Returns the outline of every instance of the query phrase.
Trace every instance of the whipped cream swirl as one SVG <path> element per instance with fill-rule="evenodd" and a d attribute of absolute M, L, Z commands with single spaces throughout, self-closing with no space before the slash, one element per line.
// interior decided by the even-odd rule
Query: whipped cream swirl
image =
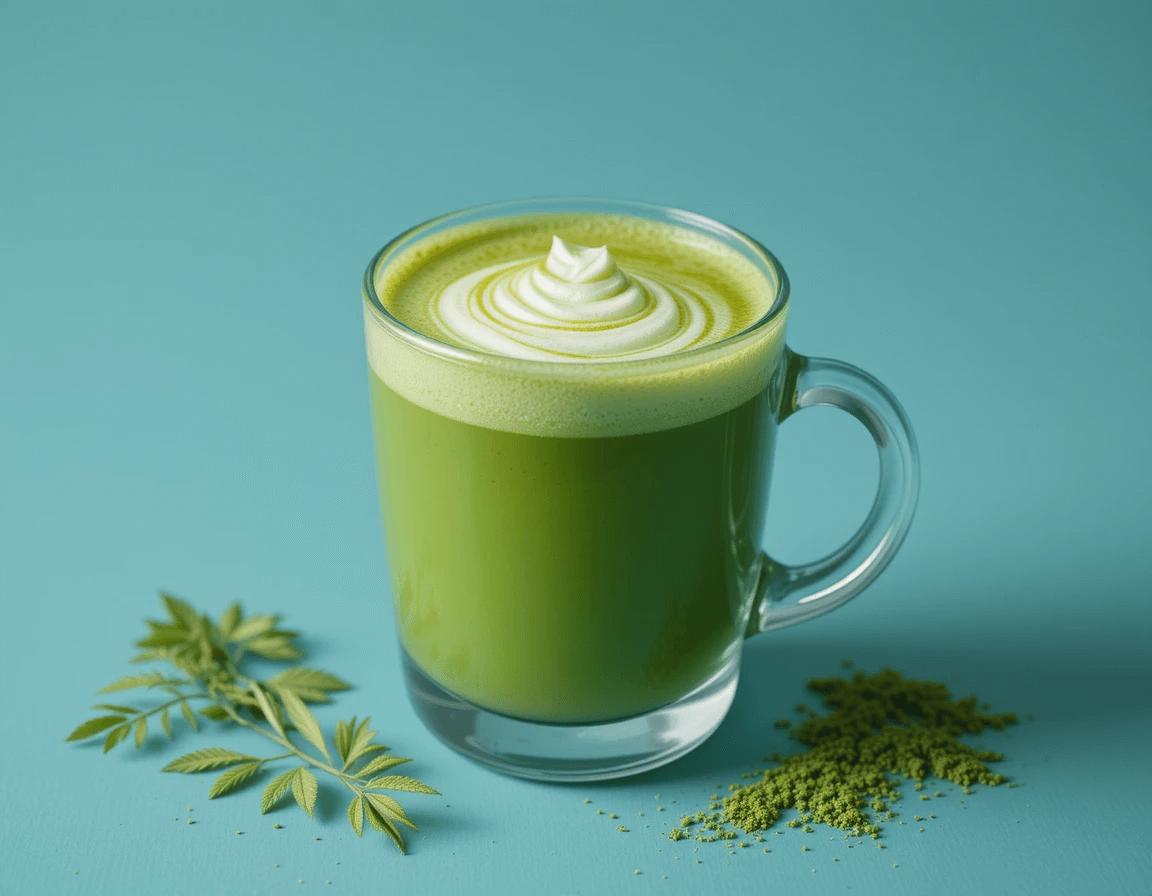
<path fill-rule="evenodd" d="M 471 273 L 450 284 L 431 304 L 430 310 L 437 323 L 466 346 L 506 356 L 535 360 L 593 361 L 614 358 L 638 359 L 679 352 L 718 338 L 730 328 L 731 312 L 723 302 L 709 302 L 684 287 L 621 270 L 606 247 L 592 248 L 571 244 L 555 236 L 548 256 L 501 263 Z"/>

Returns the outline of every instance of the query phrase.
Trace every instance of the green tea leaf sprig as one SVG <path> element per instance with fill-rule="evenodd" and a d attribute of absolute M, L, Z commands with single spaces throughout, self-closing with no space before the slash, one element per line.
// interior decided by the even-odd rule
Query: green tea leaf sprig
<path fill-rule="evenodd" d="M 175 675 L 155 671 L 123 677 L 99 690 L 99 695 L 134 690 L 159 691 L 170 699 L 148 707 L 117 703 L 100 703 L 92 707 L 104 713 L 79 724 L 65 740 L 78 742 L 103 734 L 105 754 L 132 735 L 138 749 L 148 737 L 150 719 L 156 718 L 168 739 L 172 738 L 172 709 L 177 709 L 189 728 L 196 732 L 204 721 L 242 725 L 273 742 L 286 751 L 270 757 L 253 756 L 218 747 L 204 748 L 172 760 L 162 771 L 190 774 L 222 770 L 209 789 L 210 800 L 254 784 L 267 765 L 291 759 L 300 764 L 278 775 L 264 789 L 260 811 L 265 814 L 289 794 L 311 818 L 320 791 L 315 768 L 354 793 L 347 815 L 357 835 L 362 836 L 364 821 L 390 838 L 403 853 L 405 844 L 398 825 L 418 830 L 399 803 L 382 791 L 438 794 L 434 789 L 413 778 L 388 772 L 411 759 L 387 754 L 390 748 L 377 742 L 368 718 L 337 722 L 331 742 L 339 761 L 334 761 L 320 724 L 307 704 L 330 703 L 332 693 L 349 689 L 349 684 L 329 673 L 296 664 L 263 681 L 241 672 L 242 661 L 249 655 L 285 663 L 304 657 L 296 644 L 297 632 L 279 628 L 279 615 L 258 615 L 245 618 L 238 602 L 228 607 L 216 622 L 179 598 L 161 592 L 167 620 L 145 620 L 150 632 L 135 645 L 143 650 L 132 661 L 138 663 L 163 661 L 175 668 Z M 298 744 L 293 734 L 308 745 Z"/>

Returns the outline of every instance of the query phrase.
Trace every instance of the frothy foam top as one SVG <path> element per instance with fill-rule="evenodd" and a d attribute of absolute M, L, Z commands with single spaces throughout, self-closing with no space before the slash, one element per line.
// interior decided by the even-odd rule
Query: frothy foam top
<path fill-rule="evenodd" d="M 403 243 L 370 272 L 376 295 L 388 312 L 415 331 L 438 341 L 485 354 L 473 361 L 442 355 L 386 325 L 370 301 L 364 302 L 369 361 L 375 374 L 390 388 L 416 404 L 461 421 L 507 431 L 550 436 L 614 436 L 656 431 L 713 417 L 749 399 L 765 387 L 783 350 L 784 309 L 752 333 L 742 333 L 772 308 L 780 286 L 772 274 L 720 239 L 684 226 L 625 215 L 570 213 L 511 217 L 460 225 Z M 727 339 L 713 351 L 691 351 Z"/>
<path fill-rule="evenodd" d="M 624 273 L 605 246 L 594 248 L 571 244 L 554 234 L 548 256 L 499 263 L 459 278 L 433 299 L 430 312 L 440 326 L 465 346 L 510 357 L 540 360 L 588 361 L 615 358 L 639 359 L 683 351 L 706 342 L 718 332 L 727 333 L 731 323 L 732 311 L 719 295 L 698 295 L 687 285 L 662 283 L 654 278 Z"/>

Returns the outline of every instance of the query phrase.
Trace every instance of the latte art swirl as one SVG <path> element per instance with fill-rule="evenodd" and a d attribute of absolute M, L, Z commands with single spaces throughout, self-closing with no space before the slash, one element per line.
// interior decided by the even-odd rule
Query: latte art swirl
<path fill-rule="evenodd" d="M 475 271 L 453 282 L 433 299 L 430 311 L 436 323 L 466 346 L 497 354 L 533 360 L 593 361 L 614 358 L 638 359 L 676 353 L 716 339 L 731 327 L 731 311 L 724 303 L 705 300 L 689 288 L 621 270 L 606 247 L 592 248 L 567 243 L 554 235 L 550 253 L 545 259 L 531 258 L 497 264 Z"/>

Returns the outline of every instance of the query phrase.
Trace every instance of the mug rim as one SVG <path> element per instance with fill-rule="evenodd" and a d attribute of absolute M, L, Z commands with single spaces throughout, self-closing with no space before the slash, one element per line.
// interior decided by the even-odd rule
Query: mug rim
<path fill-rule="evenodd" d="M 535 370 L 540 372 L 589 375 L 603 369 L 642 368 L 675 362 L 691 361 L 749 339 L 779 318 L 789 305 L 790 286 L 787 274 L 777 257 L 756 239 L 736 228 L 704 215 L 679 208 L 640 201 L 588 196 L 540 196 L 473 205 L 430 218 L 398 234 L 372 256 L 362 280 L 362 299 L 379 325 L 413 347 L 438 356 L 476 364 L 510 366 L 523 370 Z M 376 274 L 399 250 L 415 243 L 425 234 L 447 228 L 454 222 L 464 223 L 540 214 L 582 212 L 616 213 L 685 226 L 695 231 L 720 239 L 775 276 L 777 287 L 774 302 L 763 315 L 736 333 L 717 341 L 683 351 L 639 359 L 625 356 L 574 363 L 566 360 L 525 359 L 454 345 L 423 333 L 400 320 L 385 307 L 376 291 Z"/>

